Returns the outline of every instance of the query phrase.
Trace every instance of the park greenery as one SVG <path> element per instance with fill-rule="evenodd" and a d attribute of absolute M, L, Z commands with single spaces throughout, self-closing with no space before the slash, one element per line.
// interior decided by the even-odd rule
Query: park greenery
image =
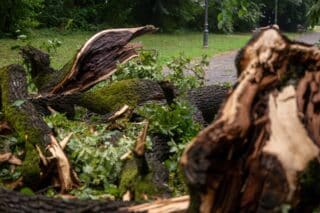
<path fill-rule="evenodd" d="M 3 35 L 13 35 L 31 28 L 49 28 L 53 27 L 63 30 L 70 30 L 79 29 L 87 31 L 90 30 L 97 30 L 103 28 L 133 26 L 139 25 L 152 24 L 159 27 L 161 32 L 169 32 L 183 30 L 197 30 L 201 29 L 203 25 L 204 7 L 204 0 L 178 0 L 174 1 L 164 0 L 154 0 L 150 1 L 142 0 L 135 1 L 127 0 L 31 0 L 2 0 L 0 8 L 0 33 Z M 274 23 L 274 14 L 275 8 L 274 1 L 262 0 L 209 0 L 209 11 L 210 29 L 214 31 L 222 31 L 226 32 L 239 31 L 248 31 L 256 27 L 268 25 Z M 301 25 L 306 28 L 311 24 L 317 24 L 318 18 L 320 1 L 316 0 L 285 0 L 278 3 L 278 23 L 283 30 L 290 31 L 296 31 L 297 25 Z"/>
<path fill-rule="evenodd" d="M 133 41 L 142 44 L 144 48 L 139 50 L 139 56 L 131 61 L 118 65 L 116 73 L 96 87 L 107 85 L 129 79 L 147 79 L 156 82 L 169 81 L 180 91 L 179 98 L 168 104 L 150 103 L 140 106 L 135 106 L 134 112 L 139 116 L 139 121 L 130 121 L 126 118 L 118 119 L 116 125 L 122 128 L 110 128 L 113 124 L 104 121 L 107 115 L 99 115 L 80 107 L 76 109 L 76 116 L 69 120 L 66 115 L 55 111 L 44 118 L 49 127 L 53 129 L 59 142 L 72 133 L 66 152 L 72 165 L 80 180 L 80 186 L 69 193 L 79 198 L 100 198 L 121 199 L 124 193 L 120 185 L 125 161 L 120 159 L 129 153 L 129 158 L 133 158 L 130 154 L 143 127 L 141 121 L 146 119 L 150 124 L 146 141 L 147 152 L 152 150 L 152 137 L 159 135 L 167 140 L 169 148 L 169 157 L 162 163 L 169 172 L 169 188 L 173 195 L 187 194 L 187 190 L 183 182 L 178 166 L 181 154 L 186 146 L 203 126 L 194 120 L 195 107 L 184 99 L 190 89 L 198 88 L 204 85 L 204 70 L 209 65 L 208 57 L 240 48 L 247 42 L 250 36 L 249 32 L 257 27 L 274 24 L 274 1 L 262 0 L 209 0 L 209 29 L 220 34 L 210 34 L 208 38 L 215 43 L 206 49 L 202 48 L 202 34 L 204 11 L 204 0 L 198 0 L 135 0 L 2 0 L 0 6 L 0 67 L 15 63 L 26 65 L 19 55 L 21 46 L 31 45 L 49 53 L 53 68 L 59 69 L 72 58 L 74 54 L 93 33 L 102 29 L 152 24 L 159 27 L 159 33 L 144 36 Z M 296 31 L 298 25 L 305 29 L 319 23 L 320 0 L 279 0 L 278 21 L 281 29 L 288 31 Z M 24 140 L 13 134 L 8 136 L 0 136 L 0 150 L 8 150 L 19 157 L 23 155 Z M 0 185 L 18 180 L 21 174 L 9 165 L 1 165 L 0 170 Z M 54 196 L 59 193 L 53 187 L 49 187 L 39 193 Z M 36 94 L 34 85 L 29 83 L 30 93 Z M 22 192 L 26 190 L 33 192 L 28 188 L 21 188 Z M 16 102 L 17 106 L 24 103 Z M 164 76 L 163 70 L 168 71 Z"/>
<path fill-rule="evenodd" d="M 125 118 L 117 120 L 116 124 L 104 121 L 104 116 L 93 114 L 84 108 L 78 107 L 74 119 L 70 120 L 62 113 L 55 112 L 45 117 L 46 122 L 50 128 L 54 129 L 60 141 L 72 134 L 66 150 L 71 163 L 81 182 L 80 186 L 69 193 L 79 198 L 102 199 L 100 198 L 120 199 L 124 192 L 119 185 L 126 160 L 120 159 L 133 149 L 142 126 L 142 122 L 132 122 Z M 168 105 L 156 103 L 151 103 L 136 107 L 136 111 L 142 119 L 147 119 L 150 125 L 146 142 L 147 153 L 153 148 L 151 140 L 154 135 L 159 135 L 168 141 L 169 155 L 166 161 L 162 162 L 169 172 L 169 186 L 171 193 L 178 196 L 187 192 L 178 169 L 178 164 L 181 155 L 186 145 L 201 129 L 201 125 L 194 121 L 193 114 L 195 110 L 194 106 L 181 98 Z M 98 88 L 104 85 L 132 79 L 145 79 L 161 81 L 169 80 L 175 83 L 176 88 L 181 92 L 180 97 L 184 97 L 188 89 L 196 88 L 203 85 L 204 68 L 208 65 L 206 56 L 196 62 L 183 55 L 171 59 L 166 65 L 170 71 L 166 76 L 162 75 L 163 65 L 158 64 L 158 57 L 156 51 L 142 51 L 137 58 L 124 64 L 119 65 L 116 73 L 107 81 L 97 85 Z M 23 152 L 24 142 L 14 134 L 12 135 L 1 136 L 1 150 L 9 150 L 17 156 L 21 156 Z M 20 171 L 10 169 L 10 165 L 0 166 L 0 185 L 8 183 L 17 180 L 21 175 Z M 49 187 L 40 193 L 55 197 L 58 193 L 53 187 Z M 21 188 L 21 192 L 27 191 L 33 195 L 31 188 Z M 193 71 L 196 75 L 186 74 L 186 70 Z M 30 92 L 34 92 L 33 87 L 29 87 Z M 17 106 L 24 103 L 16 102 Z"/>

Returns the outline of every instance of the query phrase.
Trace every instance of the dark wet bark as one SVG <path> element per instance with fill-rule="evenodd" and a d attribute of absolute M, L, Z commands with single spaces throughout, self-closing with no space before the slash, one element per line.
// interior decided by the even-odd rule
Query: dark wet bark
<path fill-rule="evenodd" d="M 212 124 L 200 132 L 185 151 L 181 161 L 191 196 L 190 212 L 280 212 L 283 204 L 290 204 L 293 211 L 297 209 L 310 211 L 310 205 L 304 207 L 308 202 L 314 208 L 320 205 L 319 199 L 312 199 L 304 202 L 306 195 L 301 195 L 312 182 L 314 187 L 318 187 L 319 175 L 314 169 L 310 171 L 310 163 L 315 161 L 319 165 L 319 131 L 320 117 L 317 105 L 319 101 L 318 96 L 320 89 L 319 79 L 320 61 L 320 52 L 318 48 L 304 44 L 290 41 L 275 29 L 268 29 L 260 32 L 241 50 L 237 58 L 237 65 L 239 76 L 238 81 L 230 91 L 220 110 L 218 115 Z"/>
<path fill-rule="evenodd" d="M 34 107 L 32 103 L 28 99 L 26 76 L 24 69 L 18 65 L 10 65 L 12 66 L 5 67 L 1 69 L 1 89 L 2 109 L 6 119 L 10 125 L 18 134 L 20 138 L 26 142 L 26 155 L 22 166 L 19 168 L 23 175 L 25 184 L 33 186 L 39 184 L 40 175 L 39 158 L 35 148 L 36 144 L 45 154 L 45 148 L 51 143 L 50 136 L 52 134 L 51 130 L 43 120 L 41 116 Z"/>
<path fill-rule="evenodd" d="M 218 112 L 220 106 L 227 95 L 228 88 L 224 86 L 216 85 L 212 85 L 210 86 L 206 86 L 190 90 L 188 93 L 187 99 L 195 106 L 200 110 L 204 119 L 206 123 L 210 123 L 213 121 L 214 117 Z"/>
<path fill-rule="evenodd" d="M 156 31 L 156 28 L 152 26 L 145 26 L 145 27 L 105 30 L 98 33 L 91 37 L 81 48 L 75 55 L 73 59 L 57 72 L 50 67 L 50 61 L 48 55 L 32 47 L 27 47 L 22 50 L 22 55 L 31 68 L 31 74 L 33 79 L 41 94 L 69 94 L 82 91 L 87 90 L 96 84 L 106 79 L 116 71 L 117 64 L 125 62 L 137 55 L 136 49 L 140 45 L 128 44 L 131 40 L 143 34 Z"/>
<path fill-rule="evenodd" d="M 0 212 L 17 213 L 22 213 L 45 212 L 54 212 L 58 213 L 75 212 L 124 212 L 129 212 L 125 210 L 120 210 L 120 207 L 124 207 L 133 204 L 127 202 L 105 201 L 81 200 L 66 200 L 54 198 L 50 198 L 45 196 L 38 195 L 34 196 L 29 196 L 19 193 L 2 189 L 0 189 Z"/>

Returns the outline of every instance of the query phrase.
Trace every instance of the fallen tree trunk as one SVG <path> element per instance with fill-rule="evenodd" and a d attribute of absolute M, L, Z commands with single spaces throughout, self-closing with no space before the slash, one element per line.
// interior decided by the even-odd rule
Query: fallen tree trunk
<path fill-rule="evenodd" d="M 130 80 L 124 80 L 117 82 L 112 83 L 109 87 L 109 85 L 97 89 L 93 88 L 93 89 L 83 93 L 80 98 L 77 104 L 97 113 L 104 114 L 109 113 L 116 110 L 126 104 L 132 107 L 135 107 L 149 101 L 161 101 L 166 102 L 166 98 L 164 93 L 162 89 L 158 83 L 150 80 L 128 79 Z"/>
<path fill-rule="evenodd" d="M 135 49 L 140 45 L 128 44 L 129 41 L 143 34 L 156 31 L 157 29 L 152 26 L 143 26 L 145 27 L 104 30 L 91 37 L 80 49 L 76 54 L 75 57 L 60 70 L 56 71 L 50 67 L 50 61 L 48 55 L 34 48 L 30 47 L 23 48 L 21 53 L 26 62 L 30 65 L 32 78 L 37 87 L 38 87 L 39 93 L 47 95 L 58 94 L 68 94 L 85 91 L 94 85 L 106 79 L 116 71 L 116 67 L 118 63 L 123 63 L 138 55 Z"/>
<path fill-rule="evenodd" d="M 306 198 L 307 192 L 313 184 L 318 190 L 315 194 L 319 195 L 319 146 L 318 135 L 320 122 L 319 117 L 318 96 L 320 89 L 319 79 L 320 61 L 320 52 L 318 48 L 308 45 L 290 41 L 276 29 L 271 28 L 258 33 L 240 52 L 238 58 L 238 71 L 240 75 L 236 84 L 228 96 L 222 107 L 218 116 L 212 124 L 202 131 L 198 135 L 184 152 L 181 162 L 190 191 L 190 204 L 189 211 L 194 212 L 279 212 L 284 204 L 290 204 L 292 212 L 308 212 L 320 205 L 319 196 Z"/>
<path fill-rule="evenodd" d="M 52 154 L 56 161 L 54 163 L 57 170 L 62 190 L 70 189 L 74 183 L 71 177 L 71 169 L 68 161 L 56 140 L 55 139 L 51 130 L 43 120 L 40 114 L 36 110 L 33 105 L 28 99 L 26 74 L 22 66 L 16 65 L 11 65 L 0 70 L 2 110 L 4 113 L 6 119 L 25 143 L 25 157 L 22 165 L 18 168 L 21 172 L 23 176 L 23 181 L 28 187 L 37 188 L 41 183 L 40 178 L 40 174 L 43 173 L 42 179 L 49 172 L 44 169 L 44 172 L 40 166 L 40 162 L 42 161 L 44 167 L 47 168 L 49 167 L 48 163 L 45 158 L 42 159 L 37 150 L 49 157 L 48 154 Z"/>
<path fill-rule="evenodd" d="M 224 86 L 216 85 L 209 85 L 211 86 L 206 86 L 190 90 L 187 94 L 187 98 L 190 103 L 191 103 L 200 110 L 205 121 L 209 124 L 213 121 L 215 115 L 217 114 L 221 104 L 226 96 L 227 96 L 228 88 Z"/>
<path fill-rule="evenodd" d="M 112 213 L 147 212 L 153 213 L 161 212 L 172 213 L 185 212 L 187 209 L 190 197 L 186 196 L 157 201 L 149 203 L 135 205 L 131 202 L 113 201 L 78 200 L 77 199 L 69 200 L 53 198 L 49 198 L 45 196 L 38 195 L 34 196 L 26 195 L 19 193 L 2 189 L 0 189 L 0 212 L 22 212 L 26 213 L 33 212 L 57 212 L 61 213 L 68 212 L 108 212 Z"/>
<path fill-rule="evenodd" d="M 59 111 L 67 113 L 71 118 L 74 113 L 73 105 L 78 105 L 86 108 L 95 113 L 104 114 L 114 111 L 126 104 L 132 107 L 135 107 L 151 101 L 167 103 L 172 103 L 174 98 L 178 98 L 174 92 L 163 88 L 162 85 L 155 81 L 136 79 L 128 79 L 106 85 L 102 87 L 100 85 L 82 93 L 78 93 L 66 95 L 44 96 L 35 97 L 31 98 L 32 103 L 36 105 L 40 112 L 46 111 L 47 105 Z M 185 99 L 195 107 L 197 108 L 200 118 L 195 120 L 203 124 L 203 118 L 206 123 L 211 123 L 228 91 L 226 87 L 218 85 L 212 85 L 189 90 Z"/>
<path fill-rule="evenodd" d="M 262 31 L 253 38 L 239 54 L 238 59 L 238 71 L 240 75 L 238 81 L 227 96 L 214 122 L 198 134 L 183 154 L 181 162 L 190 191 L 190 201 L 189 212 L 279 212 L 284 205 L 290 205 L 290 212 L 311 212 L 319 206 L 320 187 L 319 140 L 320 118 L 320 49 L 300 43 L 290 41 L 275 29 L 271 28 Z M 189 197 L 183 197 L 132 207 L 115 208 L 111 211 L 137 212 L 142 211 L 153 212 L 184 212 L 189 201 Z M 0 198 L 0 209 L 8 203 L 12 206 L 29 207 L 23 200 L 16 205 L 15 200 L 9 194 L 7 199 L 2 204 Z M 51 207 L 51 203 L 41 198 L 30 197 L 31 205 L 35 198 Z M 99 203 L 84 209 L 92 211 L 101 207 Z"/>
<path fill-rule="evenodd" d="M 122 211 L 118 211 L 119 208 L 127 206 L 131 204 L 130 202 L 113 202 L 99 201 L 89 200 L 85 201 L 81 200 L 67 200 L 63 199 L 51 198 L 45 196 L 37 195 L 35 196 L 25 195 L 16 192 L 0 189 L 0 211 L 3 212 L 29 213 L 34 212 L 57 212 L 61 213 L 68 212 L 129 212 L 124 210 Z"/>

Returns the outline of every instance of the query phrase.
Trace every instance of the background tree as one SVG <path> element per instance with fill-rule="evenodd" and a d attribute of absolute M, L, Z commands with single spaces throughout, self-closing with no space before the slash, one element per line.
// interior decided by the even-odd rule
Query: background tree
<path fill-rule="evenodd" d="M 149 24 L 153 24 L 160 28 L 160 32 L 168 32 L 180 30 L 201 30 L 203 26 L 204 6 L 204 0 L 138 0 L 134 1 L 126 0 L 109 0 L 105 1 L 97 0 L 2 0 L 0 7 L 0 14 L 2 18 L 0 21 L 0 32 L 12 32 L 18 29 L 37 26 L 40 21 L 40 27 L 57 27 L 61 29 L 99 30 L 99 28 L 114 27 L 126 27 Z M 226 32 L 239 31 L 250 31 L 256 27 L 274 24 L 274 1 L 264 0 L 209 0 L 209 18 L 210 30 L 215 32 L 220 31 Z M 293 31 L 297 29 L 297 25 L 309 26 L 307 15 L 309 11 L 309 16 L 314 24 L 318 19 L 320 8 L 319 0 L 284 0 L 279 2 L 278 17 L 280 28 L 287 31 Z"/>
<path fill-rule="evenodd" d="M 0 33 L 6 33 L 13 32 L 19 29 L 22 29 L 30 27 L 34 27 L 38 25 L 37 17 L 43 5 L 43 0 L 2 0 L 0 6 Z"/>
<path fill-rule="evenodd" d="M 311 5 L 310 9 L 308 13 L 309 21 L 310 19 L 310 24 L 313 26 L 319 23 L 320 17 L 320 0 L 310 0 L 311 3 L 309 4 Z"/>

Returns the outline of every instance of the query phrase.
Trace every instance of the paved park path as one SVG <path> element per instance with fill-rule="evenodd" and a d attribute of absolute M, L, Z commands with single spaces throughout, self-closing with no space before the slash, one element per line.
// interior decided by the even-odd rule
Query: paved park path
<path fill-rule="evenodd" d="M 211 59 L 210 64 L 206 72 L 206 84 L 208 85 L 227 82 L 234 83 L 236 80 L 236 69 L 234 63 L 234 61 L 238 51 L 236 50 L 237 51 L 233 51 L 216 56 L 215 56 Z M 296 40 L 307 43 L 312 44 L 313 44 L 317 43 L 320 39 L 320 33 L 318 32 L 309 32 L 311 33 L 306 33 L 297 38 Z"/>

